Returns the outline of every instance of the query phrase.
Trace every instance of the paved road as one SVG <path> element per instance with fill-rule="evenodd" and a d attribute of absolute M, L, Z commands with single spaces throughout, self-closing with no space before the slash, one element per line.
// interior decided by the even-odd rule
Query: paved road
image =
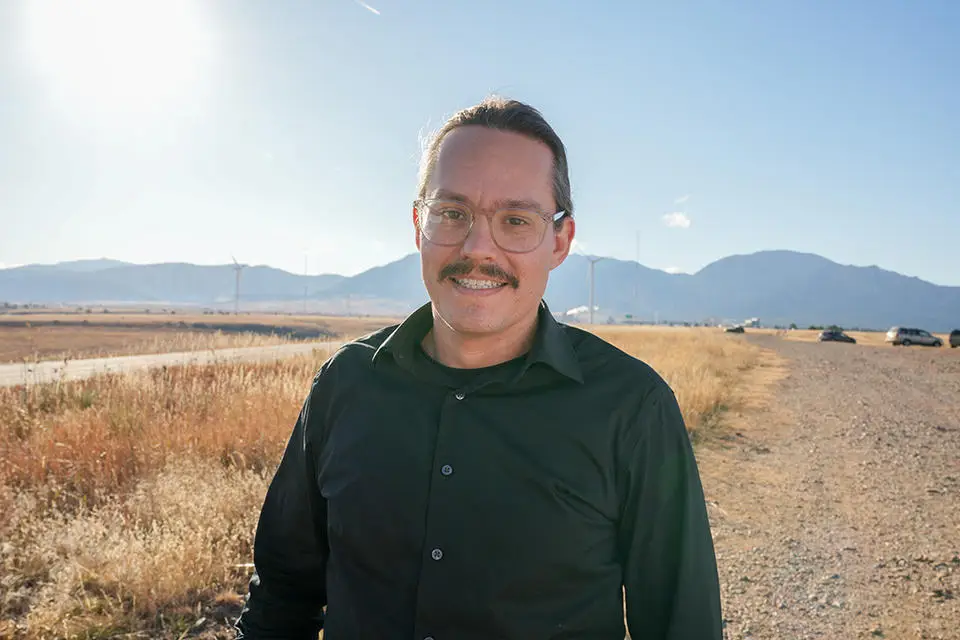
<path fill-rule="evenodd" d="M 86 378 L 103 373 L 129 372 L 167 365 L 196 364 L 209 364 L 217 362 L 265 362 L 317 351 L 329 353 L 340 345 L 329 341 L 213 350 L 72 360 L 65 363 L 61 361 L 45 361 L 40 363 L 0 365 L 0 386 L 13 386 L 25 384 L 37 384 L 54 381 L 58 379 L 71 380 Z"/>

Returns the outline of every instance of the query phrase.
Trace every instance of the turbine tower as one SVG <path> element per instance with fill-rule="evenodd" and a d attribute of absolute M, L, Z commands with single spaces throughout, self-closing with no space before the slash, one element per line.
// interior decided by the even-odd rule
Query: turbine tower
<path fill-rule="evenodd" d="M 595 292 L 595 264 L 605 259 L 603 257 L 587 256 L 589 263 L 590 287 L 589 316 L 591 326 L 594 324 Z"/>
<path fill-rule="evenodd" d="M 305 316 L 307 312 L 308 288 L 308 253 L 305 249 L 304 256 L 304 283 L 303 306 L 303 312 Z"/>
<path fill-rule="evenodd" d="M 237 262 L 234 256 L 231 256 L 233 263 L 233 268 L 235 271 L 235 315 L 239 315 L 240 282 L 242 269 L 243 270 L 246 265 L 242 265 Z"/>

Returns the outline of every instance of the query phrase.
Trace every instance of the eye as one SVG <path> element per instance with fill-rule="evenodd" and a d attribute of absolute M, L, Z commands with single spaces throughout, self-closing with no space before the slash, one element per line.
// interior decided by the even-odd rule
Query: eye
<path fill-rule="evenodd" d="M 500 222 L 503 225 L 515 230 L 525 227 L 536 227 L 538 220 L 543 220 L 538 215 L 532 212 L 524 210 L 508 210 L 501 213 Z"/>
<path fill-rule="evenodd" d="M 435 217 L 439 222 L 445 223 L 464 222 L 469 220 L 469 213 L 466 208 L 455 203 L 443 202 L 435 202 L 428 206 L 431 217 Z"/>
<path fill-rule="evenodd" d="M 456 208 L 444 207 L 439 210 L 438 214 L 445 219 L 452 221 L 459 221 L 467 217 L 464 211 Z"/>

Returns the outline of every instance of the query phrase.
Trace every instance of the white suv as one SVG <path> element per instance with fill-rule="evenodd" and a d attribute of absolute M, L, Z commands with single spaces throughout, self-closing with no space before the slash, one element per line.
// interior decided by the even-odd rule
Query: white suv
<path fill-rule="evenodd" d="M 887 332 L 885 341 L 895 345 L 909 346 L 914 344 L 937 347 L 941 347 L 943 343 L 941 339 L 922 329 L 901 327 L 893 327 Z"/>

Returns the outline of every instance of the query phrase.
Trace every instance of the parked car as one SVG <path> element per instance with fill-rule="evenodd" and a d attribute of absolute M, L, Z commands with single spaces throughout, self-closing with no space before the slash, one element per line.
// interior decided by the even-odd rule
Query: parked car
<path fill-rule="evenodd" d="M 949 343 L 951 348 L 955 348 L 960 346 L 960 329 L 954 329 L 949 336 Z"/>
<path fill-rule="evenodd" d="M 818 341 L 820 342 L 835 341 L 856 344 L 856 339 L 846 334 L 841 330 L 829 330 L 829 329 L 821 332 L 818 336 Z"/>
<path fill-rule="evenodd" d="M 941 339 L 922 329 L 906 327 L 893 327 L 887 332 L 885 341 L 895 345 L 909 346 L 914 344 L 927 346 L 940 347 L 944 344 Z"/>

